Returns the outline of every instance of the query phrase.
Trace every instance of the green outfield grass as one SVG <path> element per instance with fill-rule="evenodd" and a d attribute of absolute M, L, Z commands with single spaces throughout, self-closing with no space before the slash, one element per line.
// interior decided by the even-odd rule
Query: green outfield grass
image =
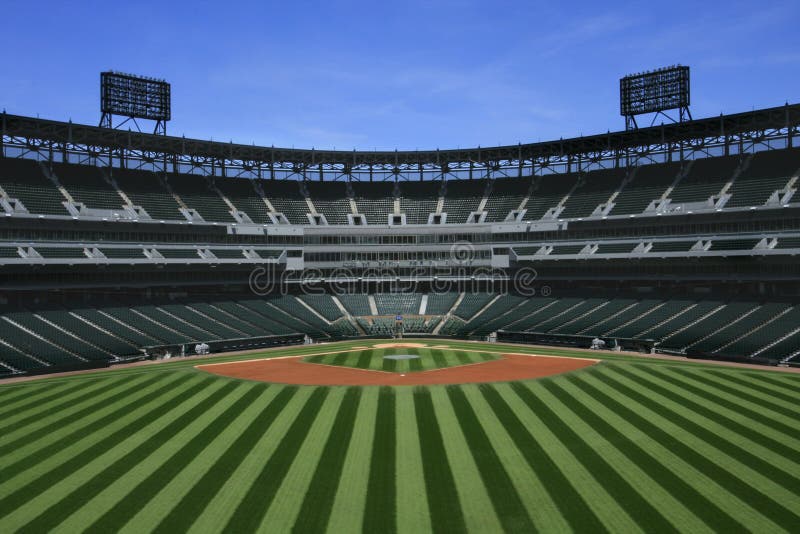
<path fill-rule="evenodd" d="M 489 361 L 499 359 L 499 354 L 486 352 L 474 349 L 466 350 L 454 348 L 448 349 L 414 347 L 413 348 L 386 347 L 388 348 L 360 349 L 311 356 L 304 358 L 307 362 L 382 371 L 405 373 L 430 370 Z M 417 355 L 416 359 L 401 360 L 387 359 L 386 356 L 402 354 Z"/>
<path fill-rule="evenodd" d="M 375 342 L 364 341 L 290 348 L 250 355 L 187 360 L 0 386 L 0 531 L 19 532 L 298 532 L 638 532 L 797 532 L 800 520 L 800 375 L 599 353 L 605 362 L 576 372 L 526 382 L 420 387 L 322 387 L 288 386 L 229 379 L 193 369 L 199 363 L 340 351 Z M 318 357 L 320 362 L 371 368 L 384 360 L 375 351 L 357 350 Z M 457 353 L 490 358 L 501 346 L 435 340 L 452 347 L 439 363 L 463 364 Z M 587 353 L 515 346 L 513 351 L 585 357 Z M 440 367 L 432 350 L 417 369 Z"/>

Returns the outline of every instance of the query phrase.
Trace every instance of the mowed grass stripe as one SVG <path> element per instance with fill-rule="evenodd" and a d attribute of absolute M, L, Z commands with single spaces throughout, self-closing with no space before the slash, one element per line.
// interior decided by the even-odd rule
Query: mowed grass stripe
<path fill-rule="evenodd" d="M 412 359 L 407 361 L 408 367 L 409 372 L 418 372 L 424 370 L 423 360 L 424 356 L 420 355 L 420 358 Z"/>
<path fill-rule="evenodd" d="M 355 366 L 362 369 L 369 369 L 371 359 L 372 355 L 371 351 L 367 350 L 361 350 L 353 353 L 357 355 L 357 358 Z"/>
<path fill-rule="evenodd" d="M 769 389 L 777 394 L 787 394 L 789 399 L 794 398 L 797 388 L 797 382 L 800 378 L 797 374 L 779 373 L 769 373 L 765 372 L 757 373 L 743 373 L 740 375 L 742 379 L 747 379 Z M 715 369 L 718 374 L 728 376 L 728 373 Z"/>
<path fill-rule="evenodd" d="M 447 367 L 451 364 L 448 363 L 447 355 L 452 354 L 452 352 L 448 350 L 438 349 L 432 349 L 431 354 L 433 361 L 433 368 L 442 368 Z"/>
<path fill-rule="evenodd" d="M 91 384 L 74 383 L 72 388 L 66 390 L 57 395 L 42 399 L 34 403 L 19 407 L 0 416 L 0 443 L 6 441 L 8 437 L 33 422 L 39 422 L 44 414 L 63 413 L 64 409 L 84 401 L 113 387 L 122 382 L 123 378 L 107 380 L 99 380 Z"/>
<path fill-rule="evenodd" d="M 564 502 L 552 498 L 560 509 L 564 509 L 563 515 L 568 522 L 593 523 L 582 513 L 589 510 L 601 524 L 597 532 L 630 532 L 640 530 L 625 508 L 621 506 L 605 488 L 608 481 L 598 479 L 597 474 L 587 468 L 534 412 L 521 400 L 508 383 L 494 383 L 480 386 L 491 386 L 518 420 L 520 426 L 535 444 L 528 445 L 527 441 L 522 441 L 518 448 L 524 458 L 519 462 L 533 462 L 532 466 L 547 491 L 554 495 L 565 491 L 561 485 L 565 479 L 579 497 Z M 606 462 L 614 465 L 619 477 L 651 484 L 638 487 L 640 492 L 646 492 L 651 500 L 655 499 L 663 506 L 671 506 L 672 498 L 615 449 L 607 445 L 603 437 L 595 434 L 561 406 L 557 399 L 547 399 L 548 393 L 537 387 L 536 392 L 552 409 L 560 414 L 566 424 L 583 437 L 584 442 L 591 441 L 594 447 L 603 450 Z M 557 473 L 550 470 L 546 464 L 552 464 Z M 691 523 L 683 521 L 689 528 L 694 527 Z M 537 449 L 545 456 L 540 459 Z"/>
<path fill-rule="evenodd" d="M 333 426 L 346 392 L 346 388 L 336 387 L 331 389 L 295 455 L 290 467 L 266 512 L 258 530 L 272 532 L 289 532 L 298 518 L 304 495 L 309 491 L 314 473 L 323 455 L 323 450 L 329 436 L 333 430 Z"/>
<path fill-rule="evenodd" d="M 200 379 L 187 377 L 187 381 L 183 381 L 169 394 L 163 392 L 146 405 L 150 409 L 134 410 L 126 419 L 126 424 L 119 427 L 102 439 L 93 442 L 53 468 L 44 472 L 0 499 L 0 517 L 4 517 L 10 512 L 17 511 L 30 500 L 40 495 L 53 486 L 54 483 L 70 476 L 79 471 L 103 453 L 119 445 L 146 426 L 168 415 L 183 403 L 198 394 L 214 380 L 213 378 Z"/>
<path fill-rule="evenodd" d="M 369 351 L 370 355 L 370 361 L 368 369 L 375 370 L 383 370 L 385 361 L 383 357 L 389 352 L 385 349 L 372 349 Z"/>
<path fill-rule="evenodd" d="M 311 428 L 329 392 L 329 388 L 316 387 L 276 449 L 259 474 L 227 523 L 225 531 L 238 533 L 255 532 L 258 528 L 304 440 Z"/>
<path fill-rule="evenodd" d="M 238 399 L 227 398 L 213 419 L 193 433 L 186 442 L 181 440 L 179 447 L 168 457 L 160 456 L 158 465 L 154 465 L 150 474 L 141 480 L 102 515 L 86 528 L 86 532 L 115 532 L 121 529 L 136 513 L 145 508 L 158 493 L 160 489 L 166 486 L 212 443 L 217 437 L 228 429 L 238 415 L 254 402 L 264 391 L 264 386 L 248 384 L 247 386 L 239 385 L 236 392 L 230 391 L 229 398 L 238 395 Z M 168 441 L 175 442 L 175 438 Z"/>
<path fill-rule="evenodd" d="M 370 458 L 369 477 L 363 520 L 362 532 L 379 532 L 387 534 L 391 534 L 397 531 L 396 516 L 396 465 L 397 451 L 395 390 L 390 387 L 381 387 L 379 393 L 375 418 L 373 425 L 374 433 Z"/>
<path fill-rule="evenodd" d="M 425 481 L 432 532 L 453 533 L 466 531 L 466 525 L 453 474 L 450 467 L 430 390 L 419 386 L 413 393 L 415 414 L 419 437 L 419 443 Z"/>
<path fill-rule="evenodd" d="M 537 531 L 510 477 L 469 402 L 460 386 L 448 386 L 446 390 L 461 429 L 490 498 L 495 511 L 505 532 L 532 532 Z"/>
<path fill-rule="evenodd" d="M 189 532 L 222 532 L 229 521 L 236 512 L 237 507 L 246 496 L 275 451 L 280 447 L 282 441 L 307 403 L 316 388 L 312 387 L 299 387 L 297 393 L 269 429 L 256 444 L 252 452 L 247 456 L 228 481 L 192 524 Z M 139 534 L 136 530 L 128 528 L 124 530 L 123 534 Z"/>
<path fill-rule="evenodd" d="M 116 398 L 129 392 L 136 391 L 136 387 L 142 384 L 144 377 L 132 381 L 123 379 L 111 382 L 100 390 L 93 390 L 80 400 L 74 400 L 58 407 L 53 406 L 45 413 L 36 412 L 28 418 L 27 424 L 8 432 L 2 441 L 6 441 L 0 447 L 0 456 L 4 456 L 23 447 L 29 447 L 41 439 L 53 435 L 55 429 L 63 429 L 74 423 L 84 421 L 89 416 L 98 412 L 109 403 L 109 399 Z M 150 384 L 155 381 L 156 377 L 150 377 Z M 20 435 L 17 431 L 28 430 Z M 31 428 L 24 428 L 34 423 Z"/>
<path fill-rule="evenodd" d="M 159 524 L 175 506 L 196 484 L 214 464 L 241 435 L 270 401 L 274 398 L 281 388 L 265 384 L 251 384 L 247 386 L 257 386 L 260 390 L 260 395 L 249 405 L 233 417 L 228 428 L 191 460 L 190 464 L 162 487 L 157 490 L 145 507 L 140 509 L 118 532 L 127 533 L 153 532 Z M 124 498 L 130 488 L 143 480 L 153 472 L 153 465 L 141 466 L 131 473 L 121 482 L 130 481 L 127 486 L 118 482 L 101 495 L 101 502 L 107 503 L 101 511 L 106 510 Z M 94 505 L 90 504 L 63 526 L 90 524 L 99 517 L 99 513 L 91 513 Z M 164 445 L 163 451 L 159 451 L 159 459 L 177 453 L 188 439 L 183 438 L 187 435 L 185 429 L 184 434 Z M 225 407 L 219 406 L 200 422 L 205 423 L 220 413 Z M 189 528 L 198 516 L 184 517 L 183 531 Z M 82 523 L 78 521 L 82 515 L 86 518 Z"/>
<path fill-rule="evenodd" d="M 29 443 L 12 453 L 5 453 L 6 464 L 0 471 L 0 487 L 14 478 L 30 471 L 46 470 L 50 466 L 57 466 L 61 455 L 68 459 L 70 450 L 74 449 L 73 455 L 82 451 L 80 443 L 89 439 L 101 439 L 111 432 L 112 425 L 118 423 L 126 417 L 132 417 L 132 406 L 140 406 L 155 401 L 182 384 L 189 382 L 190 377 L 185 375 L 171 374 L 163 376 L 148 376 L 144 382 L 129 384 L 126 389 L 118 392 L 118 399 L 85 416 L 85 420 L 80 420 L 72 424 L 59 428 L 57 424 L 57 414 L 52 415 L 55 419 L 50 431 L 37 437 L 36 441 L 41 441 L 37 447 L 31 448 L 34 443 Z"/>
<path fill-rule="evenodd" d="M 244 430 L 222 453 L 208 469 L 174 506 L 155 529 L 156 532 L 171 533 L 177 531 L 185 531 L 195 519 L 199 517 L 219 491 L 230 479 L 233 474 L 270 428 L 298 391 L 297 387 L 269 386 L 272 391 L 280 387 L 279 392 L 267 402 L 256 416 L 248 423 Z"/>
<path fill-rule="evenodd" d="M 751 451 L 755 454 L 777 455 L 791 461 L 796 461 L 800 439 L 787 435 L 786 429 L 792 429 L 790 425 L 780 423 L 770 418 L 762 411 L 756 411 L 743 405 L 730 395 L 718 394 L 712 384 L 700 381 L 705 387 L 700 386 L 671 372 L 667 373 L 653 372 L 648 369 L 638 369 L 633 371 L 636 376 L 644 376 L 658 382 L 659 386 L 658 392 L 680 404 L 691 406 L 694 413 L 704 417 L 711 422 L 746 439 L 753 444 L 763 447 L 763 451 Z M 787 421 L 800 421 L 799 418 Z M 744 446 L 750 448 L 750 443 Z"/>
<path fill-rule="evenodd" d="M 731 496 L 724 499 L 731 513 L 749 509 L 763 519 L 773 521 L 772 529 L 792 519 L 794 514 L 713 461 L 685 443 L 681 437 L 668 432 L 654 423 L 651 418 L 641 415 L 640 410 L 634 410 L 630 406 L 639 406 L 643 396 L 629 397 L 626 393 L 631 393 L 630 389 L 605 375 L 606 385 L 610 385 L 608 394 L 587 380 L 579 380 L 570 374 L 568 379 L 615 414 L 640 430 L 698 472 L 703 474 Z M 708 512 L 714 517 L 713 524 L 722 525 L 721 521 L 734 520 L 728 513 L 718 517 L 713 515 L 716 511 L 723 512 L 720 508 L 721 502 L 714 506 L 708 501 Z M 707 500 L 706 496 L 723 499 L 718 492 L 698 492 L 693 502 L 702 502 L 697 499 Z M 737 506 L 733 506 L 732 497 L 739 501 Z M 583 373 L 581 377 L 587 377 L 589 373 Z M 627 395 L 622 398 L 623 390 Z M 659 404 L 659 409 L 666 409 Z"/>
<path fill-rule="evenodd" d="M 451 469 L 465 524 L 468 531 L 489 532 L 498 532 L 503 530 L 500 520 L 495 512 L 491 499 L 459 424 L 458 419 L 448 398 L 446 388 L 430 388 L 431 397 L 443 440 L 446 456 Z"/>
<path fill-rule="evenodd" d="M 382 361 L 381 370 L 388 372 L 398 372 L 398 365 L 399 361 L 398 360 L 382 357 Z"/>
<path fill-rule="evenodd" d="M 740 484 L 743 496 L 745 490 L 743 484 L 752 489 L 755 494 L 775 502 L 771 495 L 777 490 L 785 489 L 800 497 L 800 479 L 788 472 L 754 454 L 743 446 L 734 442 L 729 433 L 735 433 L 741 426 L 717 413 L 683 398 L 674 399 L 670 391 L 659 384 L 645 378 L 629 374 L 627 370 L 617 369 L 618 378 L 600 374 L 599 379 L 651 411 L 654 417 L 659 418 L 694 437 L 700 442 L 693 450 L 701 449 L 703 442 L 712 448 L 705 456 L 716 460 L 715 464 L 722 463 L 728 465 L 727 472 Z M 756 487 L 759 475 L 770 481 L 777 487 Z M 716 420 L 722 420 L 725 424 L 719 433 L 712 430 Z M 641 394 L 640 390 L 651 391 L 661 396 L 662 400 Z M 695 410 L 706 418 L 697 422 Z M 797 464 L 792 462 L 791 468 L 797 469 Z M 670 405 L 670 400 L 679 406 Z M 721 454 L 727 456 L 727 462 Z"/>
<path fill-rule="evenodd" d="M 361 531 L 369 492 L 371 461 L 366 460 L 372 458 L 374 447 L 374 435 L 376 431 L 379 396 L 383 388 L 362 388 L 358 410 L 353 426 L 353 432 L 347 452 L 343 468 L 343 475 L 340 479 L 326 531 L 333 533 Z M 394 517 L 394 484 L 391 488 L 392 500 L 389 508 L 384 509 L 384 513 Z M 386 530 L 376 530 L 382 532 Z"/>
<path fill-rule="evenodd" d="M 670 521 L 627 480 L 604 457 L 592 444 L 588 443 L 569 425 L 565 423 L 565 419 L 530 389 L 521 383 L 513 383 L 509 386 L 514 392 L 543 422 L 598 481 L 622 508 L 626 510 L 642 531 L 677 532 L 678 530 Z M 598 430 L 597 425 L 599 418 L 588 421 L 582 416 L 586 414 L 580 404 L 572 399 L 567 392 L 554 396 L 563 402 L 565 407 L 615 446 L 622 455 L 656 480 L 659 474 L 651 474 L 652 461 L 631 441 L 612 428 L 609 433 L 603 424 Z M 549 381 L 541 381 L 542 386 L 551 385 Z"/>
<path fill-rule="evenodd" d="M 432 531 L 431 515 L 428 509 L 428 500 L 426 486 L 425 464 L 423 460 L 420 446 L 421 440 L 415 412 L 414 388 L 390 388 L 395 397 L 396 453 L 395 471 L 396 488 L 397 532 L 413 534 Z"/>
<path fill-rule="evenodd" d="M 360 400 L 362 388 L 358 387 L 351 387 L 346 390 L 331 428 L 309 486 L 306 492 L 296 521 L 293 527 L 294 532 L 321 532 L 325 530 L 329 519 L 338 488 L 351 438 Z"/>
<path fill-rule="evenodd" d="M 726 394 L 737 403 L 747 402 L 751 409 L 759 410 L 760 414 L 780 420 L 784 418 L 796 422 L 800 417 L 800 405 L 798 405 L 798 395 L 785 395 L 744 380 L 738 380 L 733 371 L 723 375 L 706 371 L 701 373 L 693 372 L 687 372 L 682 369 L 680 374 L 700 382 L 704 385 L 712 385 L 716 390 Z M 800 376 L 796 383 L 796 387 L 800 389 Z M 676 374 L 674 369 L 670 369 L 672 375 Z"/>
<path fill-rule="evenodd" d="M 85 389 L 86 382 L 79 379 L 54 384 L 26 383 L 10 385 L 6 387 L 0 388 L 0 403 L 4 409 L 0 413 L 0 419 L 4 420 L 17 414 L 26 412 L 41 405 Z"/>
<path fill-rule="evenodd" d="M 501 424 L 528 465 L 536 475 L 565 520 L 574 532 L 590 532 L 599 533 L 609 531 L 589 507 L 585 499 L 575 488 L 569 479 L 552 459 L 533 434 L 525 426 L 514 411 L 500 394 L 495 387 L 489 384 L 483 384 L 478 389 L 497 420 Z M 537 428 L 537 434 L 541 431 Z"/>
<path fill-rule="evenodd" d="M 103 467 L 97 473 L 81 482 L 76 481 L 71 484 L 71 491 L 46 509 L 23 527 L 19 531 L 30 533 L 50 531 L 60 524 L 83 504 L 88 502 L 120 478 L 125 476 L 140 463 L 144 462 L 166 442 L 173 438 L 182 430 L 226 398 L 238 385 L 234 382 L 210 384 L 207 390 L 191 399 L 193 404 L 164 426 L 145 439 L 139 441 L 138 436 L 128 440 L 127 446 L 102 454 L 94 463 L 99 461 Z M 82 476 L 88 475 L 88 469 L 84 468 Z"/>

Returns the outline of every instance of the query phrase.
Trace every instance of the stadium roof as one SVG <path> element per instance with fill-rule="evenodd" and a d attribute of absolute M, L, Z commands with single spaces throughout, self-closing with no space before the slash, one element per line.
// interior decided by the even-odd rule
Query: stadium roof
<path fill-rule="evenodd" d="M 33 150 L 45 148 L 56 151 L 77 147 L 91 153 L 134 151 L 168 158 L 179 157 L 194 162 L 217 162 L 224 167 L 228 161 L 231 165 L 293 166 L 305 169 L 339 166 L 345 174 L 352 169 L 370 167 L 414 169 L 429 165 L 447 172 L 447 166 L 468 164 L 487 166 L 517 162 L 545 162 L 550 159 L 581 158 L 589 160 L 610 154 L 623 155 L 628 151 L 655 146 L 675 150 L 682 144 L 689 144 L 696 149 L 708 141 L 721 142 L 742 141 L 759 142 L 780 132 L 780 136 L 790 138 L 796 135 L 800 121 L 800 103 L 778 107 L 617 132 L 543 142 L 482 148 L 411 151 L 355 151 L 296 149 L 258 146 L 158 135 L 7 114 L 2 114 L 3 142 L 27 147 Z"/>

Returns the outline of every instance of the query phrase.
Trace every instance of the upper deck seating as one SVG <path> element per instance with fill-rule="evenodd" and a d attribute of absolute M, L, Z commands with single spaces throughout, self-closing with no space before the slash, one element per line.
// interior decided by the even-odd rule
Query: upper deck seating
<path fill-rule="evenodd" d="M 349 199 L 347 196 L 346 184 L 342 182 L 322 183 L 324 182 L 308 182 L 307 188 L 313 203 L 318 213 L 323 214 L 329 225 L 348 225 L 348 220 L 347 215 L 351 213 L 351 208 Z"/>
<path fill-rule="evenodd" d="M 181 214 L 179 204 L 162 183 L 159 175 L 153 172 L 139 170 L 121 169 L 114 169 L 110 171 L 121 190 L 125 192 L 133 204 L 142 207 L 152 219 L 174 220 L 185 221 L 185 216 Z"/>
<path fill-rule="evenodd" d="M 70 194 L 75 201 L 84 204 L 89 208 L 112 210 L 121 210 L 124 201 L 115 188 L 103 177 L 101 169 L 95 166 L 87 165 L 60 164 L 55 163 L 53 169 L 59 182 Z"/>
<path fill-rule="evenodd" d="M 13 158 L 0 158 L 0 186 L 10 198 L 17 198 L 31 214 L 60 215 L 69 216 L 69 212 L 64 205 L 65 198 L 50 179 L 46 177 L 38 162 L 32 160 Z"/>
<path fill-rule="evenodd" d="M 522 201 L 528 193 L 531 186 L 531 177 L 525 177 L 523 178 L 509 178 L 497 179 L 493 182 L 491 192 L 488 198 L 484 209 L 487 213 L 486 222 L 500 222 L 505 221 L 510 212 L 518 209 Z"/>
<path fill-rule="evenodd" d="M 446 183 L 446 191 L 442 211 L 448 214 L 446 221 L 449 224 L 466 223 L 471 212 L 477 211 L 485 191 L 487 182 L 484 178 L 477 180 L 453 180 Z"/>
<path fill-rule="evenodd" d="M 580 183 L 570 194 L 564 205 L 564 209 L 558 218 L 578 218 L 590 216 L 600 204 L 606 203 L 614 192 L 619 189 L 627 173 L 627 169 L 606 169 L 588 172 L 584 174 Z"/>
<path fill-rule="evenodd" d="M 638 167 L 631 180 L 624 185 L 614 201 L 614 205 L 609 215 L 631 215 L 642 214 L 652 202 L 661 198 L 668 187 L 674 183 L 681 170 L 681 163 L 671 162 L 659 164 L 647 164 Z"/>
<path fill-rule="evenodd" d="M 533 191 L 526 205 L 526 213 L 524 219 L 534 221 L 542 219 L 550 208 L 555 208 L 572 189 L 579 179 L 579 175 L 575 174 L 549 174 L 535 178 Z"/>
<path fill-rule="evenodd" d="M 364 215 L 369 225 L 384 225 L 388 224 L 388 216 L 394 212 L 394 184 L 389 182 L 360 182 L 352 184 L 354 193 L 354 198 L 359 213 Z"/>

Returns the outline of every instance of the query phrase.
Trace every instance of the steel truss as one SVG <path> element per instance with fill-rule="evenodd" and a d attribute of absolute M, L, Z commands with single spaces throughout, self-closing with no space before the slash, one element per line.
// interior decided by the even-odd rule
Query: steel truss
<path fill-rule="evenodd" d="M 196 174 L 208 177 L 245 177 L 262 179 L 374 181 L 438 180 L 513 177 L 569 172 L 583 172 L 600 168 L 616 168 L 656 162 L 678 161 L 796 146 L 800 121 L 800 103 L 781 107 L 591 136 L 536 143 L 484 148 L 424 151 L 334 151 L 275 148 L 208 141 L 111 129 L 7 114 L 3 112 L 0 151 L 5 156 L 150 170 L 159 172 Z"/>

